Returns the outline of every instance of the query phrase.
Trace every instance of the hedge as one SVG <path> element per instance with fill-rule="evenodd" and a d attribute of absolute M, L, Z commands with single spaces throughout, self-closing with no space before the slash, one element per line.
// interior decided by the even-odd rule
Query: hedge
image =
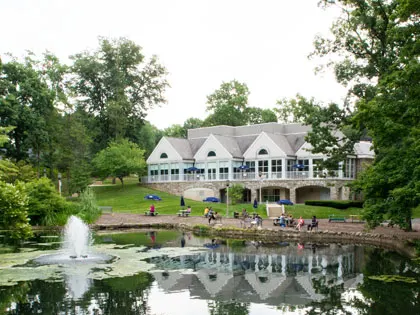
<path fill-rule="evenodd" d="M 351 207 L 362 208 L 363 206 L 363 201 L 346 201 L 326 200 L 307 200 L 306 202 L 305 200 L 305 205 L 318 206 L 330 207 L 338 209 L 346 209 Z"/>

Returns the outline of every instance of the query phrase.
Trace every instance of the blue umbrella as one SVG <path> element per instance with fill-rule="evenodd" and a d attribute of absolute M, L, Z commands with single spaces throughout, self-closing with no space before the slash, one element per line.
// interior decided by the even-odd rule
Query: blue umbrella
<path fill-rule="evenodd" d="M 240 170 L 248 170 L 249 168 L 249 166 L 247 165 L 242 165 L 237 168 Z"/>
<path fill-rule="evenodd" d="M 190 167 L 186 169 L 188 173 L 189 172 L 195 172 L 199 170 L 199 169 L 193 166 L 194 167 Z"/>
<path fill-rule="evenodd" d="M 183 196 L 181 196 L 180 202 L 180 206 L 183 207 L 185 206 L 185 204 Z"/>
<path fill-rule="evenodd" d="M 299 169 L 304 169 L 305 167 L 305 165 L 301 164 L 295 164 L 291 167 Z"/>
<path fill-rule="evenodd" d="M 254 200 L 253 208 L 256 208 L 254 209 L 258 208 L 258 203 L 256 197 Z"/>

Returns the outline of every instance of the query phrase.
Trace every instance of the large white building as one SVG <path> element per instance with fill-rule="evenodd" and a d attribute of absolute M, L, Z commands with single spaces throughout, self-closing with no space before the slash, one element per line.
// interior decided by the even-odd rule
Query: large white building
<path fill-rule="evenodd" d="M 250 202 L 255 199 L 262 201 L 275 201 L 281 199 L 289 199 L 294 202 L 302 203 L 306 200 L 349 199 L 348 182 L 355 178 L 364 161 L 370 161 L 374 158 L 370 142 L 360 142 L 355 145 L 354 154 L 349 156 L 337 166 L 336 170 L 330 171 L 323 170 L 318 166 L 319 162 L 327 157 L 320 154 L 312 154 L 311 145 L 304 140 L 311 127 L 300 124 L 267 123 L 256 125 L 235 127 L 229 126 L 216 126 L 188 130 L 188 139 L 163 137 L 147 160 L 148 168 L 148 176 L 142 179 L 143 183 L 149 184 L 154 188 L 185 196 L 189 198 L 200 200 L 208 196 L 214 196 L 226 200 L 226 188 L 234 183 L 240 183 L 245 187 L 244 202 Z"/>

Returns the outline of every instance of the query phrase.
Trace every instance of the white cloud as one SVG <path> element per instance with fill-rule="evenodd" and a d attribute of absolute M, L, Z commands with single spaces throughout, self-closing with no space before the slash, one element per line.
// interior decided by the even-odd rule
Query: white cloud
<path fill-rule="evenodd" d="M 66 1 L 30 0 L 10 1 L 0 0 L 1 21 L 0 53 L 11 52 L 21 56 L 27 48 L 41 54 L 46 48 L 65 60 L 71 54 L 97 47 L 97 36 L 127 37 L 143 47 L 146 55 L 156 54 L 170 73 L 168 77 L 171 87 L 166 94 L 169 103 L 150 111 L 147 119 L 161 129 L 175 123 L 181 124 L 189 117 L 205 118 L 206 96 L 219 87 L 222 82 L 236 79 L 247 84 L 251 92 L 250 105 L 266 108 L 274 108 L 276 100 L 286 97 L 292 97 L 298 93 L 324 101 L 339 100 L 346 91 L 336 83 L 332 75 L 314 76 L 315 63 L 308 60 L 307 56 L 312 50 L 312 44 L 315 34 L 327 32 L 337 12 L 324 11 L 316 6 L 318 0 L 281 1 L 277 0 L 129 0 L 110 1 L 102 0 L 78 0 Z"/>

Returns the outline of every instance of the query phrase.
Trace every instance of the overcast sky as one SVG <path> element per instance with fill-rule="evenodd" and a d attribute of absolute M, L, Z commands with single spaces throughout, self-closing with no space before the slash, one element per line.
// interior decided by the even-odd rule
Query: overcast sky
<path fill-rule="evenodd" d="M 169 72 L 168 80 L 171 86 L 166 93 L 167 103 L 149 112 L 147 119 L 161 130 L 173 124 L 182 124 L 187 118 L 194 117 L 204 119 L 206 115 L 206 97 L 218 88 L 220 84 L 234 79 L 247 84 L 251 92 L 249 106 L 274 109 L 276 100 L 292 97 L 299 93 L 307 97 L 313 97 L 324 102 L 341 100 L 345 93 L 345 89 L 336 83 L 331 72 L 315 76 L 314 69 L 319 61 L 311 61 L 306 58 L 313 48 L 313 39 L 316 34 L 327 34 L 336 12 L 325 11 L 317 7 L 317 0 L 130 0 L 0 0 L 0 54 L 8 52 L 21 57 L 28 48 L 38 54 L 49 50 L 65 61 L 69 55 L 88 49 L 97 49 L 99 36 L 128 38 L 143 47 L 146 56 L 156 55 Z"/>

